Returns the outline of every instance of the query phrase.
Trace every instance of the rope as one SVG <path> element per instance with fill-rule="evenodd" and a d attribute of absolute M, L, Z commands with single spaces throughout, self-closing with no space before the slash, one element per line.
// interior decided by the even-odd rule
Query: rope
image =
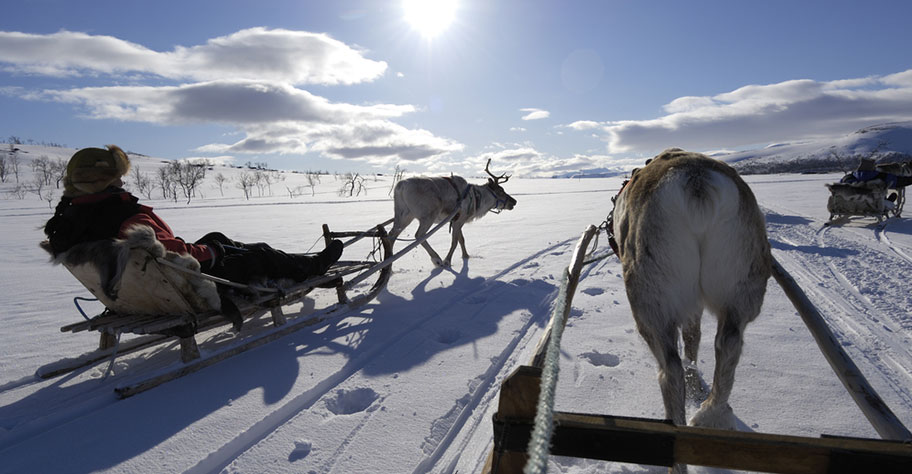
<path fill-rule="evenodd" d="M 84 318 L 88 322 L 90 319 L 85 312 L 80 306 L 79 301 L 98 301 L 98 299 L 96 298 L 74 297 L 73 302 L 79 312 Z"/>
<path fill-rule="evenodd" d="M 560 343 L 567 313 L 568 283 L 570 279 L 569 269 L 565 268 L 560 290 L 560 297 L 555 306 L 552 317 L 555 323 L 548 343 L 541 381 L 541 388 L 534 423 L 534 427 L 527 451 L 529 458 L 524 469 L 524 474 L 546 473 L 550 442 L 553 431 L 554 401 L 559 369 Z"/>
<path fill-rule="evenodd" d="M 543 473 L 547 471 L 547 464 L 550 442 L 553 431 L 554 405 L 555 392 L 558 378 L 561 337 L 569 315 L 571 303 L 579 280 L 586 253 L 592 238 L 597 231 L 596 226 L 589 226 L 580 238 L 574 251 L 570 266 L 565 268 L 560 290 L 546 333 L 536 350 L 532 365 L 542 366 L 540 390 L 533 429 L 527 451 L 529 458 L 523 472 L 529 474 Z"/>

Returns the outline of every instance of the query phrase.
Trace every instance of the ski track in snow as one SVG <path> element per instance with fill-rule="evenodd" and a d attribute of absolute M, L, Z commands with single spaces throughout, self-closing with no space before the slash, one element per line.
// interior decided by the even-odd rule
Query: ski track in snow
<path fill-rule="evenodd" d="M 912 264 L 912 258 L 907 253 L 891 242 L 887 235 L 886 229 L 889 222 L 889 220 L 882 225 L 877 227 L 876 232 L 876 236 L 878 241 L 882 242 L 886 245 L 895 253 L 899 256 L 904 259 L 909 263 Z"/>
<path fill-rule="evenodd" d="M 262 418 L 259 422 L 240 433 L 233 439 L 207 455 L 196 465 L 185 472 L 190 473 L 206 473 L 224 470 L 237 458 L 322 400 L 332 396 L 333 392 L 355 376 L 368 364 L 396 346 L 398 341 L 419 330 L 438 315 L 439 311 L 432 311 L 425 317 L 416 321 L 375 349 L 361 354 L 345 366 L 345 370 L 334 373 L 310 389 L 300 394 Z M 535 317 L 528 317 L 521 328 L 516 329 L 510 342 L 492 362 L 488 369 L 474 380 L 474 390 L 470 391 L 436 421 L 424 443 L 426 456 L 414 469 L 415 473 L 431 471 L 451 447 L 457 435 L 472 432 L 487 418 L 472 415 L 478 406 L 488 405 L 495 397 L 499 383 L 504 375 L 504 369 L 522 362 L 516 360 L 517 349 L 523 342 L 527 342 L 530 329 L 543 321 Z M 487 278 L 482 284 L 467 294 L 459 294 L 439 306 L 441 310 L 475 297 L 489 291 L 489 282 L 500 280 L 514 273 L 517 269 L 534 268 L 530 263 L 549 254 L 556 256 L 564 256 L 575 239 L 568 239 L 529 255 L 497 274 Z M 342 444 L 335 449 L 328 459 L 323 461 L 321 472 L 328 472 L 345 453 L 348 446 L 370 420 L 375 410 L 370 409 L 365 412 Z M 463 436 L 466 441 L 471 436 Z"/>
<path fill-rule="evenodd" d="M 861 357 L 852 357 L 873 383 L 878 377 L 885 381 L 890 390 L 906 404 L 912 403 L 912 398 L 904 388 L 912 384 L 912 375 L 904 368 L 912 366 L 912 300 L 908 295 L 906 276 L 910 269 L 910 261 L 904 253 L 891 244 L 883 231 L 866 227 L 823 226 L 815 230 L 809 218 L 806 226 L 787 221 L 795 216 L 768 212 L 768 228 L 775 255 L 795 278 L 814 303 L 818 305 L 830 327 L 848 351 Z M 878 280 L 874 285 L 865 284 L 873 279 L 890 278 L 890 285 Z M 879 294 L 884 288 L 887 294 Z"/>

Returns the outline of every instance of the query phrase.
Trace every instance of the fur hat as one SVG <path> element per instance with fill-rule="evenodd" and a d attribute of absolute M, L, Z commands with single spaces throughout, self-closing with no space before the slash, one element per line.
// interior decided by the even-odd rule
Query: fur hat
<path fill-rule="evenodd" d="M 87 194 L 97 193 L 105 189 L 127 173 L 130 168 L 129 158 L 123 150 L 115 145 L 108 145 L 107 149 L 95 148 L 85 148 L 78 151 L 72 156 L 68 163 L 64 180 L 64 195 L 72 197 Z"/>
<path fill-rule="evenodd" d="M 876 163 L 873 159 L 862 158 L 859 165 L 857 169 L 859 171 L 874 171 Z"/>

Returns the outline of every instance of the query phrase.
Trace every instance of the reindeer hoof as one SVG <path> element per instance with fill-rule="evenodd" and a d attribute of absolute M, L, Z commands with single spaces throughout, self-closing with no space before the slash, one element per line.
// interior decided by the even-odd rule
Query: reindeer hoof
<path fill-rule="evenodd" d="M 734 430 L 736 426 L 733 411 L 728 403 L 714 405 L 704 402 L 701 407 L 690 420 L 689 424 L 692 426 L 721 429 Z"/>

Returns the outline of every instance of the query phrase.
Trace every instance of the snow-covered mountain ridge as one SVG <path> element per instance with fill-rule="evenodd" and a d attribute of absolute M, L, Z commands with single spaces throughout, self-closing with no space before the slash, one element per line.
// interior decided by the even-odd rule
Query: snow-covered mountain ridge
<path fill-rule="evenodd" d="M 821 172 L 844 171 L 855 169 L 862 158 L 871 158 L 880 163 L 892 163 L 912 160 L 912 122 L 896 122 L 870 126 L 836 139 L 825 139 L 791 143 L 774 144 L 761 149 L 714 155 L 714 157 L 730 163 L 743 174 L 760 174 L 798 172 Z"/>

